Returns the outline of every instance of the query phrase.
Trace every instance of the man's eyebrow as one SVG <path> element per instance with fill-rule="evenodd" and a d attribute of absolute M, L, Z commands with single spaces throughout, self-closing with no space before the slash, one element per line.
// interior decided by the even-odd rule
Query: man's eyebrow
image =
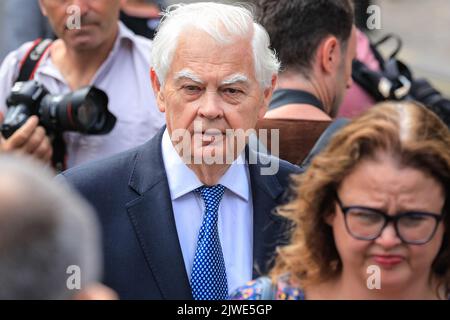
<path fill-rule="evenodd" d="M 187 69 L 183 69 L 175 74 L 174 76 L 174 80 L 176 81 L 182 79 L 189 79 L 193 81 L 198 83 L 203 84 L 203 82 L 198 75 L 195 74 L 191 71 Z"/>
<path fill-rule="evenodd" d="M 242 74 L 235 74 L 225 79 L 221 82 L 221 85 L 228 85 L 238 83 L 248 83 L 249 81 L 248 77 Z"/>

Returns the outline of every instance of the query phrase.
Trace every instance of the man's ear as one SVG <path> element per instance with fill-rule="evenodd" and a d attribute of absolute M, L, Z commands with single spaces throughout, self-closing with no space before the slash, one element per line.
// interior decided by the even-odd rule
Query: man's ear
<path fill-rule="evenodd" d="M 43 3 L 43 0 L 39 0 L 39 4 L 42 15 L 47 17 L 47 12 Z"/>
<path fill-rule="evenodd" d="M 152 67 L 150 71 L 151 82 L 154 93 L 158 107 L 161 112 L 165 112 L 165 102 L 160 82 L 156 73 L 154 69 Z"/>
<path fill-rule="evenodd" d="M 277 83 L 278 78 L 277 75 L 273 75 L 271 80 L 271 84 L 270 87 L 264 89 L 263 105 L 261 107 L 259 111 L 258 118 L 258 119 L 262 119 L 266 113 L 272 97 L 274 91 Z"/>
<path fill-rule="evenodd" d="M 335 72 L 339 67 L 341 59 L 341 55 L 340 44 L 338 40 L 335 36 L 330 36 L 323 40 L 319 48 L 319 57 L 323 71 L 329 74 Z"/>

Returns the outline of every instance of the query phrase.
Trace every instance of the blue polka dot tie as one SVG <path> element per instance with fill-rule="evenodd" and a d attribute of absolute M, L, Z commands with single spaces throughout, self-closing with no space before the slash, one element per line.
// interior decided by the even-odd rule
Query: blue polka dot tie
<path fill-rule="evenodd" d="M 191 277 L 191 286 L 194 300 L 224 300 L 228 298 L 228 289 L 225 265 L 218 232 L 218 214 L 219 204 L 223 196 L 225 188 L 221 185 L 217 185 L 212 187 L 201 187 L 194 190 L 200 194 L 205 204 L 205 212 L 202 224 L 200 229 Z"/>

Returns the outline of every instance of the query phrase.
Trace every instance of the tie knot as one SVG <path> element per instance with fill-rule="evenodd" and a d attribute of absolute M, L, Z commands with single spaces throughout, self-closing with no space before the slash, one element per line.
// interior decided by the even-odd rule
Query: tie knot
<path fill-rule="evenodd" d="M 226 188 L 222 185 L 218 184 L 219 185 L 211 186 L 212 187 L 204 186 L 200 187 L 194 190 L 200 194 L 204 202 L 207 209 L 212 209 L 217 207 L 221 200 L 223 196 L 225 189 Z"/>

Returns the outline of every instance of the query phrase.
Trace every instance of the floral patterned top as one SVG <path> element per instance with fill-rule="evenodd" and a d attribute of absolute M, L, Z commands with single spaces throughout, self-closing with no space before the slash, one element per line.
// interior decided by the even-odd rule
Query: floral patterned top
<path fill-rule="evenodd" d="M 285 276 L 279 279 L 276 284 L 272 284 L 271 279 L 267 277 L 261 277 L 251 281 L 231 294 L 230 299 L 233 300 L 305 300 L 304 292 L 299 287 L 294 287 L 289 284 L 289 277 Z"/>
<path fill-rule="evenodd" d="M 302 289 L 289 284 L 289 276 L 285 275 L 285 276 L 280 277 L 276 284 L 272 284 L 271 278 L 267 277 L 261 277 L 251 281 L 239 288 L 230 295 L 230 300 L 306 300 L 305 295 Z M 450 300 L 450 294 L 447 299 Z"/>

